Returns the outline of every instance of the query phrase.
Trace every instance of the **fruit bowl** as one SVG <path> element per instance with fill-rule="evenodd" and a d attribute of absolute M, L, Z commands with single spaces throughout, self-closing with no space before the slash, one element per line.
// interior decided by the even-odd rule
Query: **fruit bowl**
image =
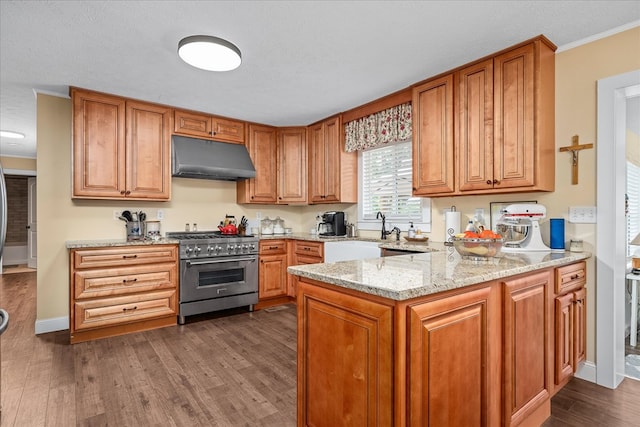
<path fill-rule="evenodd" d="M 476 260 L 485 259 L 489 259 L 500 253 L 504 240 L 503 238 L 478 238 L 456 237 L 452 237 L 453 245 L 456 250 L 463 258 Z"/>

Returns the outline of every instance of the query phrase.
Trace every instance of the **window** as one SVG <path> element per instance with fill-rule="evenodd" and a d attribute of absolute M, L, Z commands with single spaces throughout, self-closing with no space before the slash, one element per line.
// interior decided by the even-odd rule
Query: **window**
<path fill-rule="evenodd" d="M 390 226 L 397 226 L 403 230 L 407 229 L 410 221 L 414 222 L 414 226 L 428 232 L 430 228 L 430 200 L 412 196 L 412 148 L 411 141 L 403 141 L 396 143 L 384 144 L 380 146 L 359 152 L 359 228 L 364 229 L 379 229 L 381 221 L 375 218 L 378 211 L 383 212 Z"/>
<path fill-rule="evenodd" d="M 629 256 L 633 255 L 635 251 L 639 249 L 637 246 L 632 246 L 627 243 L 640 233 L 640 166 L 635 165 L 627 160 L 626 198 L 627 217 L 627 234 L 626 238 L 627 248 L 626 254 Z"/>

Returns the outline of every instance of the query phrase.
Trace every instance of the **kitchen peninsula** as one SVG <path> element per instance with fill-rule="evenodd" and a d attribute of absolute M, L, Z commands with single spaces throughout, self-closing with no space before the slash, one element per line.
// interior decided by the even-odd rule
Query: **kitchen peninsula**
<path fill-rule="evenodd" d="M 566 383 L 567 362 L 570 376 L 584 356 L 584 312 L 587 253 L 540 253 L 505 254 L 487 261 L 464 260 L 450 247 L 444 251 L 334 263 L 289 267 L 288 272 L 298 276 L 298 425 L 334 426 L 343 425 L 482 425 L 486 426 L 539 425 L 550 415 L 550 397 Z M 571 296 L 574 305 L 561 305 L 566 294 Z"/>

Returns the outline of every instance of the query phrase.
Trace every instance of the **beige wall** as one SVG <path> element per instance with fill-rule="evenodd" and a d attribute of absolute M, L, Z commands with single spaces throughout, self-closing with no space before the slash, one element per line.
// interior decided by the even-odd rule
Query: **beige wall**
<path fill-rule="evenodd" d="M 10 169 L 30 171 L 36 171 L 36 159 L 11 157 L 0 156 L 0 163 L 4 169 Z"/>
<path fill-rule="evenodd" d="M 68 316 L 68 274 L 66 240 L 124 237 L 124 228 L 121 222 L 113 219 L 113 209 L 142 208 L 153 218 L 158 207 L 164 210 L 163 231 L 183 229 L 185 223 L 197 222 L 200 229 L 211 228 L 227 213 L 255 218 L 257 211 L 272 218 L 279 214 L 294 231 L 305 231 L 313 226 L 315 215 L 325 210 L 342 209 L 355 218 L 357 208 L 353 205 L 293 207 L 242 206 L 235 204 L 235 184 L 229 182 L 174 179 L 171 202 L 155 203 L 92 201 L 71 201 L 70 196 L 71 171 L 70 167 L 71 113 L 70 100 L 38 94 L 38 220 L 39 224 L 38 255 L 38 320 Z M 640 51 L 640 26 L 631 30 L 556 54 L 556 147 L 570 145 L 572 135 L 578 134 L 582 143 L 608 143 L 596 141 L 596 80 L 640 68 L 640 56 L 631 53 Z M 486 196 L 433 199 L 432 208 L 433 223 L 430 238 L 436 242 L 444 239 L 444 209 L 454 204 L 465 217 L 473 214 L 475 208 L 483 207 L 488 214 L 490 201 L 536 200 L 547 207 L 548 216 L 568 219 L 568 206 L 596 205 L 596 149 L 581 151 L 579 185 L 571 185 L 570 156 L 564 152 L 556 155 L 556 191 L 552 193 L 528 193 L 517 195 Z M 595 356 L 595 277 L 594 262 L 592 257 L 588 263 L 588 359 L 593 361 Z M 593 250 L 595 243 L 595 225 L 566 223 L 566 238 L 576 237 L 583 239 L 587 250 Z M 375 236 L 377 232 L 364 232 L 361 234 Z"/>

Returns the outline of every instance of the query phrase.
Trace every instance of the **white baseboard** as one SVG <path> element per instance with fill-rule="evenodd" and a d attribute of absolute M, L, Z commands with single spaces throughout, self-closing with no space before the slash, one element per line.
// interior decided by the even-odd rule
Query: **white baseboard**
<path fill-rule="evenodd" d="M 581 365 L 575 374 L 576 377 L 596 384 L 596 366 L 593 362 L 587 361 Z"/>
<path fill-rule="evenodd" d="M 64 317 L 53 318 L 40 320 L 36 320 L 35 325 L 35 335 L 41 334 L 58 331 L 69 329 L 69 316 L 62 316 Z"/>

